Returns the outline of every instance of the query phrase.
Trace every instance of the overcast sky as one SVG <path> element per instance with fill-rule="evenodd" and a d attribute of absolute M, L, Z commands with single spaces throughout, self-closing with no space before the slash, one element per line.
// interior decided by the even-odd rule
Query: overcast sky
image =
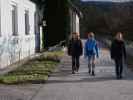
<path fill-rule="evenodd" d="M 133 1 L 133 0 L 81 0 L 84 1 L 107 1 L 118 2 L 122 2 L 129 1 Z"/>

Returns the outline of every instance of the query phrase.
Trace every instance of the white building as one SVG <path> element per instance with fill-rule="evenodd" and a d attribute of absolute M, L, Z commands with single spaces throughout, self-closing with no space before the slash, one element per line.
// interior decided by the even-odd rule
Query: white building
<path fill-rule="evenodd" d="M 80 31 L 80 26 L 79 28 L 80 25 L 79 20 L 80 20 L 79 16 L 75 11 L 71 11 L 71 32 L 75 32 L 79 33 Z"/>
<path fill-rule="evenodd" d="M 81 13 L 77 8 L 77 7 L 70 2 L 70 6 L 71 5 L 69 10 L 70 14 L 70 23 L 71 33 L 74 32 L 76 32 L 80 34 L 80 19 L 82 15 Z"/>
<path fill-rule="evenodd" d="M 35 53 L 35 40 L 34 23 L 35 5 L 34 3 L 33 3 L 29 0 L 0 0 L 0 69 L 5 67 L 29 56 Z"/>

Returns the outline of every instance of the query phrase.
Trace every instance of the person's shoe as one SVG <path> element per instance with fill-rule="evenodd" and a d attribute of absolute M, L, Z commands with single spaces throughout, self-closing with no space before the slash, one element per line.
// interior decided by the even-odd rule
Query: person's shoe
<path fill-rule="evenodd" d="M 91 74 L 91 70 L 88 70 L 88 73 Z"/>
<path fill-rule="evenodd" d="M 75 71 L 78 69 L 75 67 L 74 70 Z"/>
<path fill-rule="evenodd" d="M 79 68 L 75 68 L 77 69 L 74 71 L 78 72 L 79 70 Z"/>
<path fill-rule="evenodd" d="M 73 72 L 72 70 L 72 74 L 75 74 L 74 70 Z"/>
<path fill-rule="evenodd" d="M 120 77 L 119 75 L 115 77 L 117 78 L 115 79 L 118 79 L 119 81 Z"/>
<path fill-rule="evenodd" d="M 92 76 L 95 76 L 95 74 L 93 70 L 92 72 Z"/>
<path fill-rule="evenodd" d="M 121 80 L 123 78 L 121 74 L 119 77 Z"/>

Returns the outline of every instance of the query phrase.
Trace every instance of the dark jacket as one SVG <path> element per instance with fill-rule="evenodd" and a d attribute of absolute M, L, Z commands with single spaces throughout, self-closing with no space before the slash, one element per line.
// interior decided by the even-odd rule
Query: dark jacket
<path fill-rule="evenodd" d="M 83 52 L 83 49 L 82 42 L 79 38 L 79 40 L 75 40 L 71 39 L 69 42 L 68 47 L 68 55 L 73 56 L 81 56 Z"/>
<path fill-rule="evenodd" d="M 124 41 L 120 41 L 115 39 L 112 43 L 111 46 L 111 58 L 114 59 L 122 59 L 124 57 L 126 60 L 126 52 L 125 45 Z"/>

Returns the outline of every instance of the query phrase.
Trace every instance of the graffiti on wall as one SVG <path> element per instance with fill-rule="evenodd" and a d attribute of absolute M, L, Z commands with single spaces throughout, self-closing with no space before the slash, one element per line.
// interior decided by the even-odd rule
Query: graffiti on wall
<path fill-rule="evenodd" d="M 7 59 L 6 60 L 8 59 L 9 60 L 9 64 L 11 64 L 17 61 L 19 61 L 23 58 L 20 57 L 23 55 L 22 52 L 22 47 L 26 47 L 24 46 L 27 45 L 28 50 L 25 51 L 29 54 L 27 55 L 30 55 L 30 50 L 31 50 L 30 46 L 33 40 L 33 37 L 19 38 L 21 37 L 10 37 L 8 38 L 0 38 L 0 66 L 2 66 L 2 59 L 3 57 L 2 56 L 6 55 Z"/>
<path fill-rule="evenodd" d="M 11 64 L 18 60 L 20 60 L 21 48 L 21 43 L 19 38 L 17 37 L 13 38 L 9 38 L 8 41 L 8 45 L 7 49 L 8 47 L 9 59 Z"/>
<path fill-rule="evenodd" d="M 2 63 L 2 55 L 4 52 L 4 46 L 6 45 L 4 45 L 6 42 L 6 38 L 2 39 L 1 38 L 0 45 L 0 66 L 2 66 L 1 61 Z"/>

